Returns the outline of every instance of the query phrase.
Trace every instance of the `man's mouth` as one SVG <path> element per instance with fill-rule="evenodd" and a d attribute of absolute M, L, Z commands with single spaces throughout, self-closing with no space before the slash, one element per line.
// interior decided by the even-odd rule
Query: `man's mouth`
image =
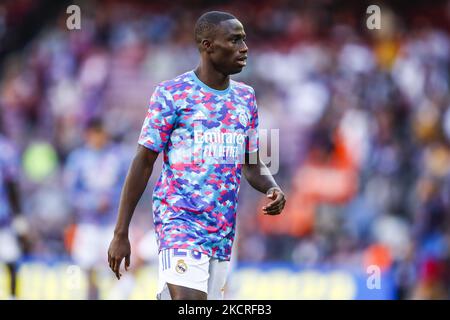
<path fill-rule="evenodd" d="M 245 66 L 246 64 L 247 56 L 242 56 L 244 57 L 241 57 L 237 59 L 237 63 L 242 66 Z"/>

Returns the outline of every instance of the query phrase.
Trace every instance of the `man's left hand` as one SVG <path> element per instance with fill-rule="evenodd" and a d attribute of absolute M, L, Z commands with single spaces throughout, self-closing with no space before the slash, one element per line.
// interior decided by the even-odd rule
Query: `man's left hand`
<path fill-rule="evenodd" d="M 272 201 L 265 206 L 264 205 L 263 210 L 264 214 L 271 215 L 276 215 L 280 214 L 285 206 L 286 201 L 285 196 L 281 189 L 277 187 L 273 187 L 275 188 L 270 188 L 266 193 L 268 198 L 272 200 Z"/>

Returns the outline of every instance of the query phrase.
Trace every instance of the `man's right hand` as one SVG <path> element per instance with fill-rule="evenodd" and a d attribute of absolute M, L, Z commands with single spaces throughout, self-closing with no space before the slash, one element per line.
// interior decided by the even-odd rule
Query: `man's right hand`
<path fill-rule="evenodd" d="M 108 261 L 109 265 L 112 270 L 116 275 L 118 281 L 122 275 L 120 272 L 120 266 L 124 257 L 125 259 L 125 269 L 127 272 L 130 265 L 131 246 L 129 241 L 128 236 L 122 236 L 114 235 L 114 237 L 110 244 L 108 252 Z"/>
<path fill-rule="evenodd" d="M 125 257 L 125 269 L 127 272 L 130 265 L 131 246 L 128 237 L 129 226 L 136 206 L 145 190 L 152 172 L 154 164 L 159 154 L 143 146 L 139 145 L 135 156 L 129 170 L 122 189 L 117 220 L 113 239 L 108 250 L 108 264 L 119 280 L 121 276 L 120 271 L 121 262 Z"/>

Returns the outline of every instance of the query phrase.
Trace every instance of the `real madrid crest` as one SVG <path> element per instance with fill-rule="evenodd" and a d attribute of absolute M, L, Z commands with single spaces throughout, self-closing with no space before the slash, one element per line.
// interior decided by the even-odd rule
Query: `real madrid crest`
<path fill-rule="evenodd" d="M 243 111 L 239 113 L 239 121 L 243 127 L 246 127 L 248 124 L 248 118 L 246 113 L 244 112 L 246 111 Z"/>
<path fill-rule="evenodd" d="M 187 270 L 187 265 L 184 261 L 183 259 L 179 259 L 177 262 L 175 269 L 178 273 L 182 274 L 186 272 Z"/>

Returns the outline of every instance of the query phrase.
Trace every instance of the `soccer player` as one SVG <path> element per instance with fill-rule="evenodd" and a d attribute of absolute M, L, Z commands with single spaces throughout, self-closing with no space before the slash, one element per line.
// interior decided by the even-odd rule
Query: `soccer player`
<path fill-rule="evenodd" d="M 0 214 L 0 263 L 5 263 L 10 274 L 10 294 L 11 298 L 16 298 L 16 285 L 17 263 L 27 245 L 26 233 L 28 229 L 27 222 L 21 213 L 21 202 L 19 188 L 19 157 L 15 146 L 6 136 L 2 134 L 2 124 L 0 119 Z"/>
<path fill-rule="evenodd" d="M 125 154 L 121 147 L 111 141 L 100 119 L 94 118 L 87 123 L 85 130 L 85 145 L 72 151 L 69 155 L 64 170 L 64 180 L 68 195 L 73 209 L 76 227 L 73 238 L 73 243 L 70 249 L 74 262 L 87 272 L 89 280 L 89 299 L 98 299 L 98 291 L 95 281 L 95 272 L 100 270 L 96 267 L 104 266 L 105 258 L 104 252 L 108 249 L 110 235 L 114 229 L 114 211 L 117 206 L 120 195 L 120 190 L 125 178 L 127 165 Z"/>
<path fill-rule="evenodd" d="M 239 73 L 246 64 L 248 50 L 243 25 L 231 14 L 214 11 L 203 14 L 196 23 L 195 36 L 201 59 L 198 67 L 171 80 L 160 83 L 154 91 L 138 142 L 138 149 L 127 176 L 122 192 L 114 235 L 108 253 L 109 266 L 120 280 L 120 264 L 125 258 L 125 271 L 130 265 L 130 246 L 128 236 L 129 225 L 135 208 L 151 176 L 154 163 L 160 152 L 164 152 L 162 172 L 153 192 L 154 223 L 159 247 L 158 299 L 181 299 L 186 300 L 223 299 L 223 292 L 234 238 L 239 186 L 242 172 L 254 189 L 266 194 L 272 201 L 263 208 L 265 214 L 274 215 L 280 214 L 285 205 L 285 196 L 258 155 L 258 141 L 256 133 L 258 122 L 257 108 L 254 90 L 250 86 L 231 80 L 229 75 Z"/>

